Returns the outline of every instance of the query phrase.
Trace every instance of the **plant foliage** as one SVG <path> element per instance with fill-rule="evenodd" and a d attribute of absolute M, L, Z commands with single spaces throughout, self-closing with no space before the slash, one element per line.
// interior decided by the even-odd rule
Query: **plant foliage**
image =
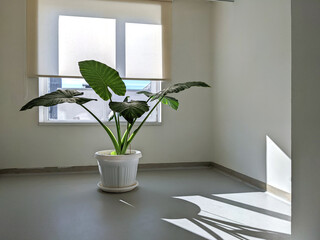
<path fill-rule="evenodd" d="M 126 87 L 118 72 L 112 68 L 100 62 L 92 60 L 87 60 L 79 62 L 80 71 L 83 77 L 93 90 L 105 101 L 110 101 L 109 105 L 112 112 L 108 117 L 109 121 L 113 119 L 116 125 L 116 134 L 114 135 L 112 131 L 105 124 L 87 108 L 84 104 L 95 99 L 77 97 L 84 94 L 75 90 L 60 90 L 41 96 L 30 101 L 21 108 L 22 111 L 38 106 L 43 106 L 48 107 L 63 103 L 75 103 L 80 105 L 94 117 L 103 128 L 109 136 L 114 146 L 114 154 L 125 154 L 128 147 L 147 119 L 160 103 L 162 103 L 169 106 L 175 110 L 177 110 L 179 106 L 179 101 L 175 98 L 169 95 L 183 91 L 192 87 L 210 87 L 209 85 L 203 82 L 192 82 L 178 83 L 171 86 L 156 93 L 152 93 L 147 91 L 140 91 L 139 94 L 143 94 L 148 97 L 148 101 L 129 101 L 127 96 L 123 102 L 112 102 L 112 92 L 120 96 L 124 96 L 126 92 Z M 127 126 L 124 132 L 121 132 L 120 117 L 123 117 L 127 122 Z M 143 116 L 146 112 L 146 115 L 140 124 L 133 130 L 134 125 L 137 119 Z M 150 101 L 157 101 L 151 110 L 150 109 L 148 103 Z"/>
<path fill-rule="evenodd" d="M 137 93 L 140 94 L 144 94 L 148 96 L 151 100 L 152 101 L 159 99 L 166 96 L 167 95 L 173 93 L 178 93 L 192 87 L 210 87 L 209 85 L 204 82 L 198 81 L 194 82 L 192 82 L 178 83 L 171 86 L 156 93 L 152 93 L 145 91 L 141 91 Z"/>
<path fill-rule="evenodd" d="M 84 104 L 90 101 L 96 101 L 96 99 L 85 98 L 81 97 L 77 97 L 75 96 L 79 96 L 84 94 L 75 90 L 57 90 L 57 91 L 43 95 L 30 101 L 21 108 L 20 111 L 24 111 L 25 110 L 30 109 L 36 106 L 43 106 L 48 107 L 64 103 L 75 103 L 80 104 L 78 105 Z"/>
<path fill-rule="evenodd" d="M 175 110 L 177 110 L 179 106 L 179 102 L 176 98 L 168 96 L 163 96 L 162 100 L 160 101 L 164 104 L 169 106 Z M 150 98 L 148 99 L 152 101 L 157 100 L 153 97 L 155 97 L 155 94 L 152 93 L 147 91 L 141 91 L 137 92 L 139 94 L 143 94 L 148 97 Z"/>
<path fill-rule="evenodd" d="M 104 64 L 97 61 L 91 60 L 86 61 L 82 61 L 78 63 L 79 65 L 80 71 L 83 77 L 90 86 L 102 99 L 106 101 L 110 99 L 112 95 L 109 88 L 116 94 L 120 96 L 124 96 L 126 92 L 126 87 L 119 74 L 116 70 Z"/>
<path fill-rule="evenodd" d="M 125 102 L 110 102 L 109 105 L 110 109 L 118 113 L 122 116 L 131 124 L 133 123 L 135 119 L 140 118 L 145 112 L 149 111 L 149 107 L 146 101 L 133 101 L 127 102 L 123 101 Z"/>

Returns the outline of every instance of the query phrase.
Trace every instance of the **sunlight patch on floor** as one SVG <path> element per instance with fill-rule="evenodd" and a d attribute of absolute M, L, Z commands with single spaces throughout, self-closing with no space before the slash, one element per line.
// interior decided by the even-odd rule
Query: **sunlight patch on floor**
<path fill-rule="evenodd" d="M 253 192 L 249 193 L 215 194 L 209 196 L 181 196 L 173 198 L 193 203 L 201 209 L 196 218 L 170 219 L 163 219 L 163 220 L 208 239 L 220 240 L 221 239 L 248 239 L 252 240 L 261 239 L 290 239 L 291 227 L 290 205 L 265 193 L 259 192 Z"/>
<path fill-rule="evenodd" d="M 282 200 L 269 194 L 265 192 L 248 192 L 244 193 L 240 193 L 222 194 L 213 194 L 212 196 L 220 197 L 226 199 L 230 200 L 249 205 L 255 207 L 267 210 L 272 211 L 290 216 L 291 216 L 291 208 L 290 203 L 284 200 Z"/>
<path fill-rule="evenodd" d="M 119 201 L 131 207 L 135 208 L 133 205 L 125 201 L 120 199 Z"/>

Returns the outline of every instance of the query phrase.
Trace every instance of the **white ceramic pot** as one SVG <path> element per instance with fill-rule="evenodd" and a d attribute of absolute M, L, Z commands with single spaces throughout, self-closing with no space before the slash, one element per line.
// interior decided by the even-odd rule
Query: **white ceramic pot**
<path fill-rule="evenodd" d="M 103 150 L 95 153 L 95 158 L 97 159 L 101 180 L 98 184 L 98 186 L 101 190 L 109 192 L 124 192 L 129 191 L 133 189 L 138 186 L 138 182 L 136 181 L 136 177 L 138 165 L 139 160 L 142 156 L 141 152 L 136 150 L 131 150 L 131 152 L 128 151 L 126 155 L 110 155 L 113 150 Z"/>

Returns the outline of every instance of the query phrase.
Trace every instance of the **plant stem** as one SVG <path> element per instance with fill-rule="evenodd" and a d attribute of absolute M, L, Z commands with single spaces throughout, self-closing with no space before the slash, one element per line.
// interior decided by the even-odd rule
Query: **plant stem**
<path fill-rule="evenodd" d="M 120 151 L 121 149 L 121 131 L 120 124 L 119 113 L 115 113 L 117 112 L 113 113 L 116 115 L 114 117 L 117 131 L 118 143 L 119 147 L 120 145 Z"/>
<path fill-rule="evenodd" d="M 121 154 L 125 154 L 128 144 L 128 138 L 130 134 L 130 132 L 133 126 L 134 122 L 132 124 L 128 123 L 127 124 L 127 128 L 125 134 L 123 136 L 121 144 Z"/>
<path fill-rule="evenodd" d="M 131 143 L 133 139 L 140 129 L 145 122 L 151 114 L 155 109 L 160 102 L 161 104 L 161 102 L 163 98 L 162 96 L 159 100 L 151 110 L 140 124 L 138 127 L 132 134 L 127 142 L 127 146 Z"/>
<path fill-rule="evenodd" d="M 81 106 L 92 115 L 105 130 L 109 136 L 112 141 L 115 148 L 115 150 L 119 155 L 120 151 L 119 145 L 114 135 L 110 129 L 104 124 L 100 121 L 100 119 L 95 116 L 89 109 L 84 106 L 85 105 L 80 104 L 80 106 Z"/>
<path fill-rule="evenodd" d="M 121 146 L 123 146 L 125 140 L 128 136 L 133 126 L 136 121 L 136 119 L 135 119 L 132 124 L 128 123 L 130 125 L 128 126 L 127 124 L 127 128 L 123 135 L 122 139 L 121 140 Z"/>

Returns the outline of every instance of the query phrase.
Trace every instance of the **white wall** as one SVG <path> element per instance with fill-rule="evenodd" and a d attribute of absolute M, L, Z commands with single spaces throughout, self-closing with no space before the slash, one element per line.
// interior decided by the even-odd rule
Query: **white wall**
<path fill-rule="evenodd" d="M 213 161 L 224 166 L 259 180 L 266 182 L 266 137 L 267 135 L 290 157 L 290 140 L 291 132 L 290 105 L 291 71 L 290 0 L 237 0 L 233 3 L 223 2 L 212 2 L 212 54 L 213 58 L 212 67 L 213 89 L 212 101 L 213 117 L 213 143 L 212 151 Z"/>
<path fill-rule="evenodd" d="M 213 89 L 192 89 L 179 95 L 181 105 L 179 111 L 175 112 L 167 107 L 163 107 L 163 124 L 159 126 L 146 126 L 136 138 L 133 147 L 143 151 L 142 163 L 209 161 L 214 161 L 220 164 L 262 181 L 266 181 L 266 134 L 290 157 L 290 0 L 240 0 L 233 3 L 223 2 L 210 2 L 202 0 L 175 0 L 173 4 L 173 70 L 171 83 L 196 80 L 209 82 L 213 79 Z M 0 77 L 1 89 L 5 89 L 0 96 L 0 104 L 2 115 L 0 119 L 0 168 L 88 165 L 95 164 L 93 153 L 100 149 L 111 148 L 111 144 L 103 130 L 98 126 L 38 126 L 37 110 L 22 112 L 17 111 L 23 104 L 37 95 L 37 81 L 25 77 L 26 61 L 25 0 L 2 0 L 0 4 L 0 30 L 3 34 L 0 39 Z"/>
<path fill-rule="evenodd" d="M 93 156 L 94 152 L 102 149 L 111 148 L 111 144 L 106 135 L 100 126 L 38 126 L 38 117 L 37 110 L 32 110 L 25 112 L 19 112 L 20 107 L 29 100 L 37 96 L 37 81 L 26 78 L 26 53 L 25 0 L 0 0 L 0 82 L 1 86 L 0 103 L 1 114 L 0 121 L 0 169 L 9 168 L 26 168 L 52 166 L 95 165 Z M 159 126 L 147 126 L 139 132 L 132 146 L 143 152 L 142 163 L 210 161 L 211 117 L 210 103 L 211 89 L 192 89 L 177 96 L 180 101 L 180 108 L 177 112 L 163 106 L 163 124 Z M 211 78 L 210 53 L 208 49 L 210 45 L 210 3 L 202 0 L 174 0 L 173 7 L 173 79 L 170 83 L 199 80 L 209 83 Z"/>
<path fill-rule="evenodd" d="M 292 0 L 292 153 L 293 169 L 292 222 L 293 240 L 315 240 L 320 239 L 320 209 L 319 205 L 320 195 L 320 187 L 319 189 L 320 176 L 319 172 L 320 168 L 320 27 L 320 1 L 316 0 L 308 0 L 304 1 Z"/>

